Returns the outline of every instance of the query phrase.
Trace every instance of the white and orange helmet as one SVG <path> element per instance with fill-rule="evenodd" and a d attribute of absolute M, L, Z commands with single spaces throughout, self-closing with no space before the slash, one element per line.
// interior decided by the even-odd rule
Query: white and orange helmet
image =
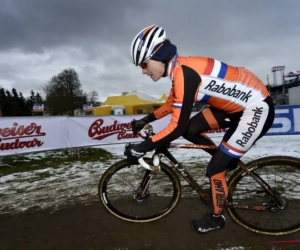
<path fill-rule="evenodd" d="M 131 46 L 131 56 L 133 63 L 137 66 L 141 63 L 145 62 L 150 59 L 155 52 L 161 47 L 156 45 L 158 45 L 163 43 L 166 39 L 166 34 L 165 30 L 157 25 L 153 25 L 147 27 L 138 33 L 133 40 Z"/>

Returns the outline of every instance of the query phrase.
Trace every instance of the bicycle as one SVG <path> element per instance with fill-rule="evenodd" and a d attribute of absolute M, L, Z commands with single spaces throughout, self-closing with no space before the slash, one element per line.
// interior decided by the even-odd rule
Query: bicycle
<path fill-rule="evenodd" d="M 129 164 L 127 158 L 116 162 L 105 171 L 100 179 L 98 186 L 98 194 L 100 200 L 108 212 L 120 219 L 131 222 L 151 222 L 162 218 L 174 210 L 180 200 L 182 188 L 179 176 L 181 176 L 200 197 L 201 201 L 206 205 L 210 205 L 210 196 L 205 188 L 196 181 L 184 167 L 175 158 L 168 149 L 193 149 L 217 149 L 217 146 L 211 146 L 191 144 L 171 143 L 163 147 L 155 149 L 151 158 L 145 157 L 133 164 Z M 300 231 L 300 215 L 299 211 L 300 187 L 298 180 L 300 180 L 300 158 L 285 156 L 267 156 L 245 164 L 240 160 L 237 167 L 228 179 L 228 195 L 225 207 L 228 213 L 235 222 L 246 229 L 256 233 L 271 235 L 286 235 Z M 141 131 L 142 138 L 146 139 L 154 134 L 151 125 Z"/>

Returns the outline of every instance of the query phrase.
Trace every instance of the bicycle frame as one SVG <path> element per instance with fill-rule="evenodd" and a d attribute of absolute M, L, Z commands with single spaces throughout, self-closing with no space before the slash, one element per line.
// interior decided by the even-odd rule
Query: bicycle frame
<path fill-rule="evenodd" d="M 204 190 L 195 180 L 183 166 L 182 164 L 178 162 L 168 149 L 171 148 L 176 148 L 199 149 L 218 149 L 218 146 L 212 146 L 193 144 L 171 143 L 165 147 L 157 148 L 155 151 L 154 156 L 159 156 L 159 158 L 164 157 L 177 172 L 182 176 L 199 195 L 201 200 L 207 205 L 209 205 L 209 198 Z M 264 190 L 280 204 L 280 201 L 276 195 L 272 191 L 270 186 L 258 175 L 254 171 L 249 170 L 241 160 L 239 160 L 238 165 L 244 171 L 254 179 Z M 268 205 L 262 206 L 252 206 L 240 205 L 227 202 L 226 201 L 225 208 L 236 208 L 260 211 L 268 210 Z M 145 183 L 145 179 L 147 175 L 146 173 L 142 183 L 147 184 L 144 187 L 148 186 L 147 180 Z M 157 167 L 152 166 L 152 170 L 158 171 Z M 152 172 L 147 167 L 149 175 Z M 147 177 L 150 181 L 151 178 Z"/>

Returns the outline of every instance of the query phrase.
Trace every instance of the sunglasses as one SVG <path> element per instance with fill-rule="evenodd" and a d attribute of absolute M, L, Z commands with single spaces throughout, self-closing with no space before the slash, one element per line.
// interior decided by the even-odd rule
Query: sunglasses
<path fill-rule="evenodd" d="M 143 69 L 146 69 L 147 67 L 147 65 L 148 61 L 144 62 L 143 62 L 138 65 Z"/>

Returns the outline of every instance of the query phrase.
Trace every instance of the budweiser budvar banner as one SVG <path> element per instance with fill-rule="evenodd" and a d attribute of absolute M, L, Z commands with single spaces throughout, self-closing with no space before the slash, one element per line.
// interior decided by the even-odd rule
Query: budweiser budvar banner
<path fill-rule="evenodd" d="M 69 118 L 69 147 L 76 147 L 80 146 L 108 144 L 124 143 L 140 141 L 143 139 L 139 135 L 135 136 L 132 133 L 130 121 L 133 119 L 141 119 L 144 115 L 136 115 L 132 116 L 126 115 L 127 116 L 122 116 L 84 117 L 75 117 Z M 170 122 L 171 116 L 169 115 L 165 117 L 152 123 L 153 129 L 156 133 L 163 129 Z M 219 130 L 217 131 L 209 131 L 208 135 L 215 136 L 220 136 L 224 134 L 224 130 Z"/>
<path fill-rule="evenodd" d="M 143 115 L 123 116 L 97 116 L 75 117 L 22 117 L 12 118 L 4 117 L 0 118 L 0 156 L 33 152 L 78 147 L 124 143 L 142 141 L 140 135 L 134 136 L 131 129 L 130 121 L 133 119 L 141 119 Z M 275 111 L 276 116 L 272 127 L 266 135 L 275 135 L 300 134 L 300 106 L 277 107 Z M 170 122 L 171 114 L 165 117 L 152 123 L 153 129 L 155 133 L 161 131 Z M 218 137 L 223 136 L 226 131 L 225 128 L 213 131 L 207 131 L 207 135 L 211 137 Z M 193 112 L 192 116 L 197 114 Z"/>
<path fill-rule="evenodd" d="M 100 117 L 91 116 L 87 117 L 69 117 L 69 147 L 74 147 L 108 144 L 124 143 L 143 140 L 139 135 L 135 136 L 132 133 L 130 121 L 133 119 L 139 119 L 139 116 L 106 116 Z"/>
<path fill-rule="evenodd" d="M 95 116 L 77 117 L 34 117 L 1 118 L 0 129 L 0 156 L 26 153 L 67 148 L 124 143 L 142 141 L 140 135 L 134 136 L 131 129 L 130 121 L 133 119 L 140 119 L 144 115 L 135 115 L 131 116 L 107 116 L 99 117 Z M 154 132 L 158 132 L 164 128 L 169 123 L 171 116 L 169 115 L 152 123 Z M 211 136 L 216 136 L 221 135 L 225 132 L 221 131 L 211 131 Z"/>
<path fill-rule="evenodd" d="M 0 156 L 6 155 L 19 154 L 39 151 L 43 151 L 64 148 L 68 148 L 67 129 L 67 117 L 34 117 L 20 117 L 14 118 L 2 117 L 0 124 Z"/>

